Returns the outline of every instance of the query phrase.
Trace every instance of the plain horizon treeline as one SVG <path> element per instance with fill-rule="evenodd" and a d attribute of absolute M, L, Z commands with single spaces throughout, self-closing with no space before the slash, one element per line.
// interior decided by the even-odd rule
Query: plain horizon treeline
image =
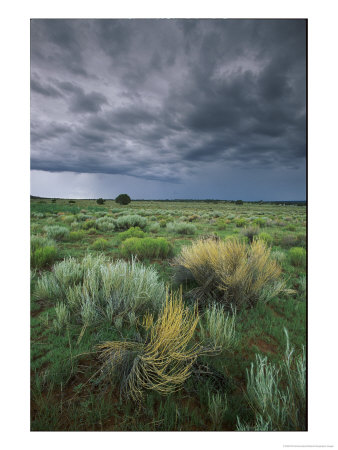
<path fill-rule="evenodd" d="M 152 202 L 193 202 L 216 203 L 221 203 L 240 204 L 244 203 L 259 204 L 281 204 L 286 205 L 307 206 L 307 200 L 261 200 L 257 201 L 251 200 L 237 200 L 215 199 L 131 199 L 132 201 L 137 202 L 145 202 L 143 201 Z M 75 198 L 51 197 L 46 197 L 30 195 L 30 199 L 53 200 L 75 200 L 79 201 L 86 200 L 91 200 L 95 201 L 98 198 L 83 198 L 79 199 Z M 103 200 L 115 201 L 115 198 L 107 198 Z"/>

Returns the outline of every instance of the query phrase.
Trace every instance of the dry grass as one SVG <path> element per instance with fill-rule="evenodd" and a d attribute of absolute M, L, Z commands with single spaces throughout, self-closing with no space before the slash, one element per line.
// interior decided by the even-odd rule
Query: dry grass
<path fill-rule="evenodd" d="M 145 317 L 144 323 L 147 333 L 144 343 L 132 342 L 105 342 L 98 347 L 104 368 L 108 369 L 108 373 L 112 375 L 118 374 L 122 382 L 122 387 L 126 394 L 135 400 L 141 400 L 143 389 L 155 390 L 163 394 L 168 394 L 180 388 L 185 381 L 190 375 L 192 367 L 197 357 L 203 351 L 198 344 L 190 344 L 199 319 L 197 309 L 192 311 L 185 307 L 182 300 L 182 294 L 167 294 L 164 308 L 155 323 L 151 315 Z"/>
<path fill-rule="evenodd" d="M 205 240 L 198 240 L 191 246 L 183 247 L 181 254 L 174 263 L 178 268 L 182 267 L 190 272 L 199 286 L 194 292 L 195 297 L 200 301 L 205 302 L 211 299 L 222 303 L 227 307 L 234 307 L 238 309 L 255 306 L 263 289 L 280 278 L 281 270 L 277 262 L 270 257 L 270 250 L 263 241 L 257 240 L 248 245 L 235 239 L 230 239 L 225 241 Z"/>

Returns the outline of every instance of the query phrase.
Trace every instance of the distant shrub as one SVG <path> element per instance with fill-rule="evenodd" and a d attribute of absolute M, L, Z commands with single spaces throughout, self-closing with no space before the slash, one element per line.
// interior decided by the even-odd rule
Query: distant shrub
<path fill-rule="evenodd" d="M 281 246 L 285 248 L 292 247 L 296 245 L 297 245 L 298 241 L 296 236 L 294 235 L 285 235 L 281 237 Z"/>
<path fill-rule="evenodd" d="M 258 239 L 259 239 L 263 240 L 266 244 L 270 246 L 273 242 L 273 238 L 270 234 L 263 232 L 258 234 Z"/>
<path fill-rule="evenodd" d="M 74 241 L 81 240 L 85 235 L 84 231 L 73 231 L 69 233 L 69 239 L 70 241 Z"/>
<path fill-rule="evenodd" d="M 285 228 L 289 231 L 296 231 L 296 227 L 297 229 L 296 225 L 290 224 L 292 225 L 289 225 Z"/>
<path fill-rule="evenodd" d="M 132 256 L 136 256 L 141 259 L 146 258 L 165 258 L 172 254 L 172 246 L 166 239 L 162 238 L 135 238 L 127 238 L 123 243 L 121 249 L 123 256 L 127 257 Z"/>
<path fill-rule="evenodd" d="M 167 224 L 166 220 L 162 219 L 161 219 L 159 223 L 161 228 L 165 228 Z"/>
<path fill-rule="evenodd" d="M 49 226 L 45 227 L 45 230 L 48 238 L 49 238 L 57 240 L 63 240 L 68 238 L 69 234 L 69 229 L 65 227 L 56 225 L 57 226 Z"/>
<path fill-rule="evenodd" d="M 129 238 L 133 237 L 142 238 L 146 236 L 146 234 L 138 227 L 132 227 L 127 230 L 118 234 L 120 235 L 118 235 L 119 240 L 123 241 Z"/>
<path fill-rule="evenodd" d="M 44 218 L 45 216 L 45 214 L 38 212 L 32 212 L 31 215 L 31 217 L 38 219 Z"/>
<path fill-rule="evenodd" d="M 201 217 L 195 214 L 190 216 L 189 216 L 187 220 L 190 222 L 196 221 L 196 220 L 200 218 Z"/>
<path fill-rule="evenodd" d="M 220 230 L 225 230 L 227 227 L 227 222 L 223 219 L 219 218 L 216 222 L 217 229 Z"/>
<path fill-rule="evenodd" d="M 114 231 L 116 227 L 116 220 L 110 217 L 104 216 L 106 217 L 102 217 L 96 220 L 94 223 L 90 228 L 95 227 L 99 230 L 102 231 Z"/>
<path fill-rule="evenodd" d="M 131 227 L 138 227 L 142 229 L 147 228 L 145 227 L 149 224 L 148 223 L 147 219 L 139 215 L 128 215 L 120 217 L 115 221 L 115 226 L 117 230 L 125 230 Z"/>
<path fill-rule="evenodd" d="M 65 216 L 61 216 L 61 219 L 64 223 L 69 224 L 70 224 L 76 220 L 76 216 L 72 215 L 63 215 Z"/>
<path fill-rule="evenodd" d="M 203 240 L 196 241 L 190 246 L 183 247 L 179 256 L 175 259 L 174 265 L 178 271 L 182 268 L 190 271 L 199 286 L 190 293 L 201 302 L 209 303 L 211 299 L 229 308 L 234 307 L 238 309 L 255 306 L 260 299 L 263 288 L 279 279 L 282 270 L 270 256 L 270 249 L 266 247 L 265 243 L 259 240 L 255 241 L 249 246 L 238 240 L 229 239 L 225 241 Z"/>
<path fill-rule="evenodd" d="M 69 200 L 69 202 L 67 203 L 73 204 L 77 202 L 73 200 Z"/>
<path fill-rule="evenodd" d="M 92 243 L 91 248 L 95 250 L 101 250 L 101 251 L 106 249 L 110 247 L 111 245 L 107 240 L 103 238 L 99 238 Z"/>
<path fill-rule="evenodd" d="M 149 231 L 152 233 L 158 233 L 160 230 L 160 224 L 157 222 L 153 223 L 149 226 Z"/>
<path fill-rule="evenodd" d="M 117 198 L 116 196 L 115 202 L 118 203 L 122 205 L 126 205 L 130 203 L 131 202 L 131 198 L 126 194 L 120 194 Z"/>
<path fill-rule="evenodd" d="M 241 230 L 241 235 L 245 236 L 249 239 L 248 240 L 250 243 L 253 242 L 253 238 L 258 235 L 259 231 L 258 228 L 254 227 L 247 227 Z"/>
<path fill-rule="evenodd" d="M 304 248 L 300 247 L 294 247 L 289 250 L 289 258 L 292 265 L 295 266 L 304 267 L 306 264 L 306 251 Z"/>
<path fill-rule="evenodd" d="M 97 234 L 98 232 L 95 228 L 91 228 L 86 232 L 90 235 Z"/>
<path fill-rule="evenodd" d="M 167 230 L 169 233 L 173 233 L 183 235 L 189 235 L 194 234 L 198 231 L 195 225 L 191 223 L 181 222 L 171 222 L 167 224 Z"/>
<path fill-rule="evenodd" d="M 262 218 L 257 218 L 252 222 L 256 225 L 260 227 L 265 227 L 266 225 L 266 220 Z"/>
<path fill-rule="evenodd" d="M 243 201 L 241 200 L 236 200 L 235 204 L 238 205 L 243 205 Z"/>
<path fill-rule="evenodd" d="M 106 202 L 105 201 L 103 198 L 98 198 L 96 201 L 97 204 L 102 205 Z"/>
<path fill-rule="evenodd" d="M 305 248 L 306 244 L 306 234 L 304 233 L 299 233 L 296 235 L 297 239 L 297 245 L 300 246 L 304 246 Z"/>
<path fill-rule="evenodd" d="M 239 219 L 235 219 L 234 221 L 236 225 L 236 227 L 241 227 L 245 226 L 246 222 L 246 219 L 242 218 L 237 218 Z"/>

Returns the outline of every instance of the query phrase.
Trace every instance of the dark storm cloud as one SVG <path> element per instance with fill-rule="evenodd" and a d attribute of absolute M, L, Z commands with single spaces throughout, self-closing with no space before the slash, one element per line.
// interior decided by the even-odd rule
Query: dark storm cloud
<path fill-rule="evenodd" d="M 178 182 L 198 170 L 205 164 L 215 164 L 227 167 L 255 169 L 291 169 L 303 167 L 306 153 L 306 21 L 299 20 L 33 20 L 31 24 L 32 108 L 32 169 L 54 171 L 124 174 L 147 179 Z"/>

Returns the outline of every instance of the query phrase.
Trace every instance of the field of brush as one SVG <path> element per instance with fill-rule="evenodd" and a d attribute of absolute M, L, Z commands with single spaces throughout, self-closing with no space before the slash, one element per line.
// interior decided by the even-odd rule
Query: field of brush
<path fill-rule="evenodd" d="M 94 200 L 51 200 L 31 199 L 31 430 L 171 431 L 178 430 L 305 430 L 307 426 L 306 395 L 306 206 L 199 202 L 133 202 L 123 207 L 110 200 L 99 206 Z"/>

